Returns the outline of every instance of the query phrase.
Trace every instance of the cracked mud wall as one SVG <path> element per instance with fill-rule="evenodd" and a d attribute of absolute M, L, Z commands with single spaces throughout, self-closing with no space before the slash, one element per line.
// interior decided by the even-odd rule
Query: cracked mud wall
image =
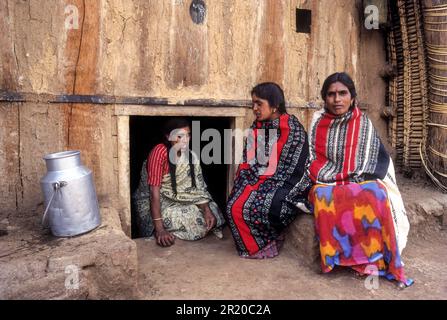
<path fill-rule="evenodd" d="M 14 104 L 1 104 L 0 107 L 0 164 L 0 173 L 2 178 L 2 182 L 0 185 L 0 212 L 0 220 L 7 217 L 17 210 L 22 192 L 21 188 L 21 184 L 19 180 L 20 175 L 19 152 L 18 148 L 19 144 L 18 110 L 19 110 L 18 104 Z"/>
<path fill-rule="evenodd" d="M 26 92 L 64 94 L 70 93 L 168 97 L 173 101 L 207 97 L 214 99 L 247 99 L 248 92 L 255 83 L 268 80 L 275 81 L 284 87 L 287 99 L 297 105 L 319 99 L 319 91 L 326 76 L 335 71 L 345 70 L 353 76 L 365 101 L 375 100 L 370 84 L 383 88 L 378 74 L 384 62 L 383 40 L 379 31 L 366 31 L 363 26 L 361 1 L 330 0 L 318 1 L 293 0 L 209 1 L 205 22 L 201 25 L 194 24 L 189 16 L 189 0 L 135 0 L 131 1 L 113 0 L 84 1 L 70 0 L 51 2 L 41 0 L 9 1 L 0 4 L 2 33 L 1 44 L 2 88 Z M 295 7 L 311 9 L 313 15 L 312 34 L 304 34 L 295 32 Z M 64 24 L 69 16 L 64 11 L 67 5 L 74 5 L 78 10 L 79 29 L 66 30 Z M 367 75 L 371 80 L 364 82 Z"/>
<path fill-rule="evenodd" d="M 215 99 L 246 100 L 253 85 L 262 81 L 276 81 L 283 87 L 288 101 L 295 105 L 303 106 L 310 102 L 319 102 L 319 93 L 323 80 L 332 72 L 344 70 L 350 73 L 356 82 L 361 100 L 367 105 L 369 113 L 384 138 L 387 131 L 378 113 L 385 102 L 385 84 L 379 77 L 380 68 L 385 62 L 383 39 L 378 31 L 366 31 L 362 26 L 360 1 L 334 0 L 315 1 L 295 0 L 206 1 L 208 11 L 203 25 L 194 25 L 189 16 L 190 0 L 73 0 L 55 1 L 33 0 L 20 1 L 8 0 L 0 3 L 0 90 L 38 93 L 165 97 L 174 103 L 190 99 Z M 30 213 L 41 201 L 39 180 L 46 172 L 42 156 L 47 153 L 69 149 L 81 149 L 84 164 L 93 170 L 98 195 L 112 197 L 117 194 L 116 155 L 116 119 L 113 105 L 65 104 L 49 104 L 42 102 L 0 103 L 0 173 L 8 183 L 1 183 L 0 208 L 0 220 L 15 212 Z M 312 10 L 312 31 L 310 35 L 295 32 L 295 7 Z M 66 30 L 65 23 L 71 12 L 64 12 L 69 4 L 78 8 L 78 29 Z M 303 122 L 308 122 L 311 112 L 293 109 Z M 252 121 L 249 111 L 246 123 Z"/>

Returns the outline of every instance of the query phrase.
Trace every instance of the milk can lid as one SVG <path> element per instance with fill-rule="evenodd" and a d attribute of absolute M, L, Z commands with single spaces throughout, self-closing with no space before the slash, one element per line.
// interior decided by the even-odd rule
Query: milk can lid
<path fill-rule="evenodd" d="M 48 154 L 43 157 L 44 160 L 50 160 L 64 158 L 79 155 L 81 151 L 77 150 L 70 150 L 72 151 L 67 151 L 59 152 Z"/>

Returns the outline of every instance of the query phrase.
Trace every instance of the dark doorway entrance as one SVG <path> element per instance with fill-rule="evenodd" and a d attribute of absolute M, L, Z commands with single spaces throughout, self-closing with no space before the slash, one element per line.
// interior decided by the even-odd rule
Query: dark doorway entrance
<path fill-rule="evenodd" d="M 139 116 L 131 116 L 129 133 L 130 135 L 130 172 L 131 194 L 135 191 L 138 186 L 142 164 L 154 146 L 162 141 L 162 129 L 164 124 L 169 117 Z M 200 121 L 200 130 L 201 136 L 204 131 L 211 128 L 217 130 L 222 138 L 221 151 L 222 158 L 220 164 L 210 163 L 212 164 L 204 164 L 201 160 L 201 165 L 205 181 L 207 184 L 209 192 L 222 211 L 224 211 L 226 202 L 228 181 L 228 171 L 229 165 L 223 163 L 224 149 L 224 130 L 232 127 L 232 118 L 228 117 L 187 117 L 191 121 Z M 132 238 L 138 238 L 139 236 L 135 226 L 135 211 L 132 203 L 131 210 Z M 201 151 L 210 141 L 201 141 Z"/>

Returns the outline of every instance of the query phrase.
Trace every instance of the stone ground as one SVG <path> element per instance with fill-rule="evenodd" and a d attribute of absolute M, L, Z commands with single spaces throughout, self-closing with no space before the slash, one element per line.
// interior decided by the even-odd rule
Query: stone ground
<path fill-rule="evenodd" d="M 437 230 L 431 233 L 429 238 L 416 236 L 411 237 L 407 247 L 404 251 L 403 258 L 406 265 L 406 274 L 415 280 L 414 285 L 401 291 L 393 283 L 383 279 L 379 279 L 379 289 L 368 291 L 365 287 L 365 278 L 359 278 L 346 269 L 337 269 L 328 274 L 320 274 L 317 263 L 313 269 L 298 259 L 290 246 L 286 246 L 277 258 L 265 260 L 253 260 L 238 258 L 232 239 L 227 228 L 225 237 L 222 241 L 211 235 L 201 241 L 189 242 L 177 240 L 175 245 L 169 248 L 160 248 L 152 239 L 137 239 L 139 266 L 139 286 L 145 299 L 291 299 L 447 299 L 447 274 L 445 270 L 447 263 L 447 230 Z"/>

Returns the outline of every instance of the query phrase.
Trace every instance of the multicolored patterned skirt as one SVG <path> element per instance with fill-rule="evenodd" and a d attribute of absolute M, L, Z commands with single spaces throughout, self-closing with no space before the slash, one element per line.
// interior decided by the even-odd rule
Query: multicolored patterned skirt
<path fill-rule="evenodd" d="M 318 184 L 313 187 L 309 195 L 310 200 L 314 206 L 314 210 L 316 229 L 320 244 L 321 262 L 322 270 L 326 273 L 332 270 L 336 265 L 349 267 L 362 274 L 377 274 L 391 280 L 396 280 L 408 286 L 414 281 L 405 277 L 403 266 L 397 245 L 393 222 L 386 189 L 379 181 L 366 181 L 361 183 L 352 183 L 345 185 L 330 185 Z"/>

